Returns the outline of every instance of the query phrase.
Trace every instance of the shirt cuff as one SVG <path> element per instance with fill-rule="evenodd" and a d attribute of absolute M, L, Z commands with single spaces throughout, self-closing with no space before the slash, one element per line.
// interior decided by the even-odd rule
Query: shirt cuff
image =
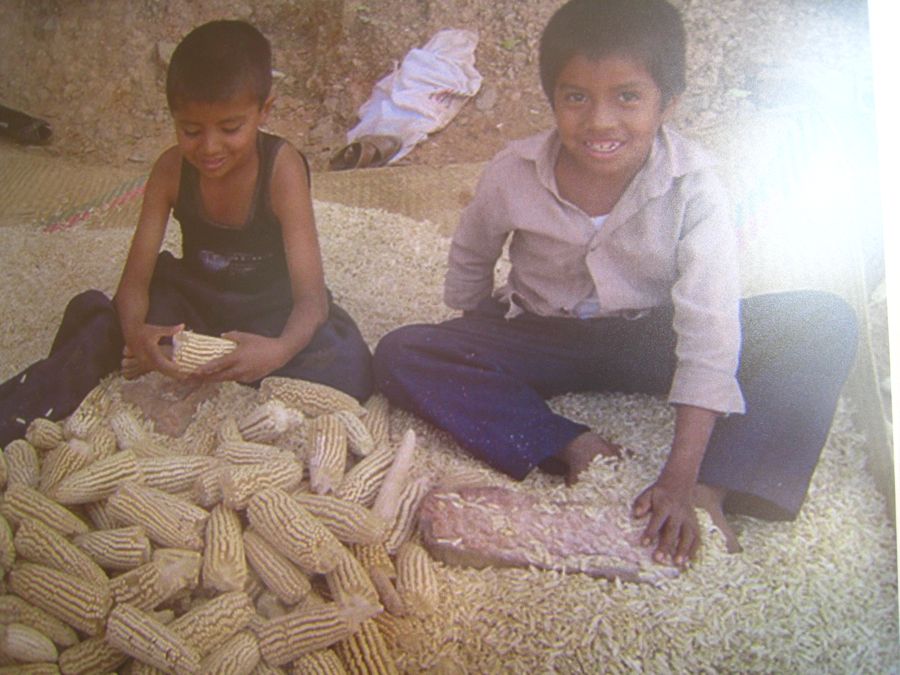
<path fill-rule="evenodd" d="M 736 413 L 741 414 L 745 412 L 744 399 L 735 376 L 712 369 L 695 366 L 679 366 L 674 375 L 668 399 L 670 403 L 696 406 L 725 414 Z"/>

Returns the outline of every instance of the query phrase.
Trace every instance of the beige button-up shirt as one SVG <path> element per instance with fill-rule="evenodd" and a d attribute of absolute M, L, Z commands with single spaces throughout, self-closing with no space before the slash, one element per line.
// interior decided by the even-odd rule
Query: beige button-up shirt
<path fill-rule="evenodd" d="M 508 238 L 511 268 L 507 281 L 494 295 L 511 302 L 510 316 L 525 310 L 542 316 L 575 317 L 588 299 L 597 316 L 633 316 L 662 305 L 673 304 L 677 363 L 668 401 L 702 407 L 723 413 L 744 412 L 744 402 L 735 376 L 740 349 L 739 284 L 736 241 L 727 195 L 713 168 L 714 160 L 687 138 L 664 126 L 659 132 L 647 161 L 598 230 L 587 214 L 560 196 L 553 171 L 561 144 L 555 129 L 511 144 L 486 166 L 473 201 L 464 211 L 452 242 L 445 285 L 445 302 L 452 308 L 469 310 L 494 291 L 494 268 Z"/>

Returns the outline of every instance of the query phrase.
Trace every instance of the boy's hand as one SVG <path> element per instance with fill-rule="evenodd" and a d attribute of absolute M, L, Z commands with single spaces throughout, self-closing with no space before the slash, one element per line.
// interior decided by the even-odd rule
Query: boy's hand
<path fill-rule="evenodd" d="M 637 519 L 649 515 L 649 521 L 642 535 L 642 545 L 650 545 L 655 542 L 657 546 L 653 556 L 657 563 L 673 564 L 682 568 L 695 556 L 701 542 L 700 531 L 693 505 L 692 486 L 685 487 L 668 485 L 661 479 L 642 492 L 635 501 L 633 507 L 633 514 Z"/>
<path fill-rule="evenodd" d="M 126 344 L 123 352 L 122 367 L 122 374 L 127 379 L 131 379 L 152 371 L 158 371 L 164 375 L 178 379 L 183 379 L 184 375 L 177 367 L 171 357 L 171 345 L 161 345 L 162 339 L 168 339 L 184 329 L 184 325 L 164 326 L 149 324 L 142 324 L 138 329 L 129 332 L 126 338 Z"/>
<path fill-rule="evenodd" d="M 202 365 L 190 377 L 209 382 L 235 381 L 246 384 L 258 381 L 283 365 L 286 361 L 283 357 L 280 343 L 277 339 L 233 330 L 221 336 L 237 343 L 237 347 L 231 353 Z"/>

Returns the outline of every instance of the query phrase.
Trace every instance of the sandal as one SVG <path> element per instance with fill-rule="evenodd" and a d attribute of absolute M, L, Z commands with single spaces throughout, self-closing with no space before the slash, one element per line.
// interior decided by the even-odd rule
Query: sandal
<path fill-rule="evenodd" d="M 387 135 L 363 135 L 339 150 L 329 161 L 329 169 L 333 171 L 382 166 L 388 163 L 400 150 L 402 143 L 399 137 Z"/>

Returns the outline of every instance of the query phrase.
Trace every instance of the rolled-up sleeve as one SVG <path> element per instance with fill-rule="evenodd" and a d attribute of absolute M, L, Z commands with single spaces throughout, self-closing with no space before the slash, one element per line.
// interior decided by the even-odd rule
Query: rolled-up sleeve
<path fill-rule="evenodd" d="M 684 203 L 684 224 L 678 245 L 676 261 L 679 275 L 671 291 L 674 313 L 673 327 L 677 336 L 676 350 L 677 364 L 669 396 L 670 402 L 693 405 L 724 413 L 744 413 L 744 402 L 736 376 L 740 354 L 741 336 L 739 308 L 740 289 L 736 235 L 729 210 L 729 203 L 724 187 L 711 171 L 683 177 L 683 192 L 687 197 Z"/>

